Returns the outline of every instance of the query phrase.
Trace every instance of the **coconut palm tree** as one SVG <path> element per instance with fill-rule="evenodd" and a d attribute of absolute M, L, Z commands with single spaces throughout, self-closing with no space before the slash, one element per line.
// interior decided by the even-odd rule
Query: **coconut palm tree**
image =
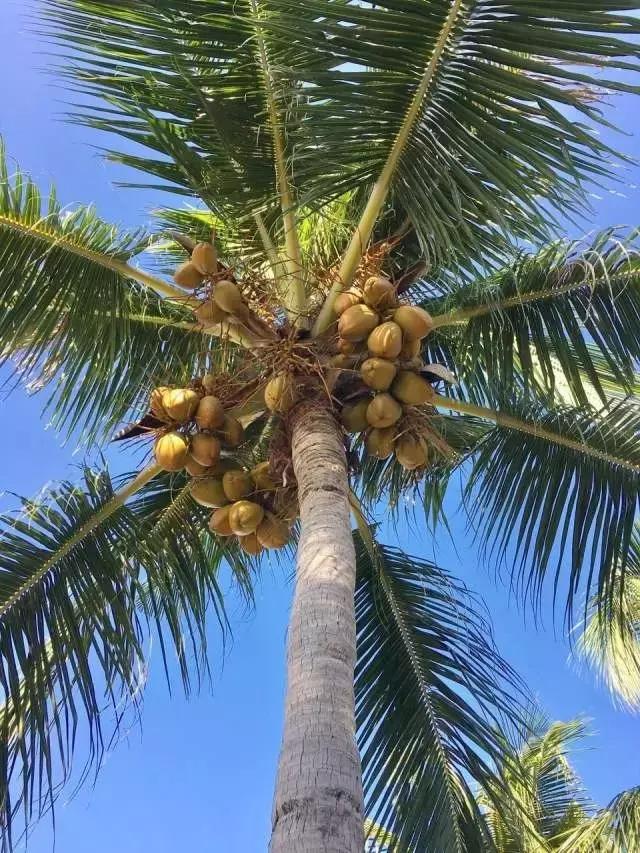
<path fill-rule="evenodd" d="M 426 522 L 443 523 L 446 488 L 457 473 L 464 477 L 464 506 L 490 552 L 515 563 L 514 582 L 536 605 L 547 582 L 565 590 L 567 619 L 580 595 L 597 594 L 600 608 L 610 608 L 631 538 L 640 480 L 639 408 L 632 396 L 640 342 L 640 292 L 636 234 L 607 232 L 583 246 L 557 241 L 557 216 L 583 212 L 588 182 L 605 178 L 616 155 L 597 135 L 602 91 L 635 92 L 617 73 L 638 70 L 637 22 L 630 2 L 401 0 L 370 4 L 345 0 L 45 0 L 43 25 L 65 55 L 62 72 L 82 96 L 73 118 L 125 142 L 107 156 L 144 173 L 144 183 L 187 197 L 189 206 L 159 210 L 152 233 L 122 233 L 85 207 L 69 211 L 3 160 L 0 182 L 0 335 L 4 357 L 14 359 L 24 380 L 49 389 L 49 415 L 55 427 L 95 446 L 117 435 L 156 458 L 130 476 L 112 479 L 106 470 L 85 469 L 82 487 L 64 482 L 4 520 L 0 585 L 1 773 L 6 844 L 13 844 L 17 813 L 28 820 L 50 807 L 71 766 L 79 717 L 87 722 L 90 762 L 98 763 L 109 738 L 103 711 L 110 705 L 117 724 L 141 690 L 145 634 L 157 630 L 165 657 L 176 657 L 187 687 L 206 673 L 205 621 L 210 609 L 227 628 L 219 571 L 224 561 L 246 595 L 264 547 L 297 547 L 296 584 L 288 636 L 285 724 L 274 801 L 271 851 L 361 853 L 365 813 L 388 828 L 401 850 L 474 850 L 486 837 L 473 785 L 490 790 L 505 746 L 499 731 L 521 717 L 522 686 L 493 646 L 487 622 L 467 589 L 441 569 L 377 541 L 375 514 L 411 495 L 424 506 Z"/>

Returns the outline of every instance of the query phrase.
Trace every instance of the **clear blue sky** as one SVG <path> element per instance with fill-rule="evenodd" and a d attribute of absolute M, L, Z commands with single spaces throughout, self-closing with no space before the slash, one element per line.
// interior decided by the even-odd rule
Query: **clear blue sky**
<path fill-rule="evenodd" d="M 146 695 L 142 733 L 137 729 L 111 753 L 94 787 L 85 787 L 68 803 L 62 798 L 57 813 L 56 849 L 64 853 L 132 853 L 188 851 L 230 853 L 259 853 L 267 848 L 273 779 L 280 736 L 286 620 L 291 590 L 288 580 L 291 572 L 266 563 L 258 590 L 256 612 L 248 615 L 234 602 L 234 637 L 225 657 L 219 655 L 213 692 L 185 701 L 178 689 L 168 698 L 157 647 L 151 651 L 151 675 Z M 574 760 L 594 797 L 603 804 L 622 788 L 640 784 L 640 720 L 614 709 L 606 693 L 566 664 L 568 648 L 554 633 L 551 622 L 537 630 L 502 588 L 494 584 L 491 571 L 480 564 L 460 518 L 452 524 L 456 549 L 444 535 L 436 544 L 422 531 L 399 529 L 399 543 L 409 551 L 436 559 L 484 596 L 493 615 L 499 646 L 553 717 L 566 719 L 580 713 L 592 718 L 594 734 Z M 101 142 L 88 131 L 59 121 L 64 95 L 44 72 L 46 46 L 28 31 L 26 14 L 38 9 L 19 0 L 1 0 L 0 18 L 3 46 L 0 56 L 0 129 L 11 155 L 44 186 L 54 181 L 63 202 L 95 202 L 104 218 L 128 225 L 145 224 L 158 197 L 132 190 L 119 190 L 112 185 L 123 173 L 101 161 L 92 146 Z M 49 480 L 75 476 L 71 466 L 82 458 L 60 442 L 40 418 L 41 400 L 16 391 L 4 404 L 0 436 L 4 450 L 0 475 L 0 490 L 34 494 Z M 625 185 L 594 198 L 594 214 L 583 230 L 606 224 L 638 224 L 638 168 L 625 175 Z M 616 119 L 631 135 L 616 142 L 628 153 L 639 153 L 640 109 L 626 97 L 615 98 Z M 53 832 L 46 819 L 33 833 L 29 847 L 33 853 L 48 853 L 53 847 Z M 115 469 L 127 468 L 126 461 L 112 450 L 107 451 Z M 6 495 L 0 501 L 2 509 L 14 504 Z M 212 629 L 212 648 L 220 648 Z"/>

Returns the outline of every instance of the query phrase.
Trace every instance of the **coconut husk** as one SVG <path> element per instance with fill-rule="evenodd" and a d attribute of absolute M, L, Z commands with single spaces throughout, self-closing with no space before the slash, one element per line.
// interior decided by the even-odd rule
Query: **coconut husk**
<path fill-rule="evenodd" d="M 187 460 L 189 453 L 189 445 L 187 439 L 180 433 L 174 431 L 165 434 L 157 438 L 154 447 L 154 453 L 157 464 L 164 470 L 169 471 L 177 471 L 183 468 Z"/>
<path fill-rule="evenodd" d="M 248 472 L 240 469 L 234 469 L 224 473 L 222 479 L 222 483 L 225 495 L 229 501 L 238 501 L 250 495 L 254 490 L 254 483 Z"/>
<path fill-rule="evenodd" d="M 364 382 L 371 388 L 377 391 L 386 391 L 391 385 L 397 373 L 397 369 L 394 363 L 381 358 L 369 358 L 363 362 L 360 369 L 360 373 Z"/>
<path fill-rule="evenodd" d="M 224 490 L 222 480 L 219 478 L 208 477 L 195 480 L 191 487 L 191 495 L 194 500 L 201 505 L 212 508 L 218 508 L 227 504 L 229 500 Z"/>
<path fill-rule="evenodd" d="M 216 250 L 213 244 L 206 242 L 199 242 L 193 249 L 191 255 L 191 262 L 203 276 L 209 276 L 217 273 L 218 267 Z"/>
<path fill-rule="evenodd" d="M 201 430 L 213 430 L 219 428 L 223 425 L 225 417 L 225 410 L 220 400 L 216 397 L 212 395 L 207 395 L 202 398 L 199 403 L 195 413 L 195 419 L 196 423 Z"/>
<path fill-rule="evenodd" d="M 209 525 L 209 529 L 214 533 L 220 536 L 227 537 L 233 535 L 233 531 L 230 526 L 229 521 L 229 513 L 232 505 L 227 505 L 216 510 L 210 518 Z"/>
<path fill-rule="evenodd" d="M 180 286 L 186 289 L 196 290 L 202 283 L 204 277 L 191 261 L 187 261 L 178 267 L 174 274 L 174 281 Z"/>
<path fill-rule="evenodd" d="M 397 422 L 402 415 L 402 408 L 398 402 L 389 394 L 384 392 L 376 395 L 369 404 L 366 414 L 367 420 L 370 426 L 381 429 L 391 426 Z"/>
<path fill-rule="evenodd" d="M 402 330 L 394 321 L 387 321 L 376 327 L 369 335 L 367 341 L 367 346 L 370 353 L 375 356 L 387 359 L 396 359 L 400 353 L 402 346 Z"/>
<path fill-rule="evenodd" d="M 433 329 L 433 321 L 430 314 L 422 308 L 415 306 L 401 305 L 395 311 L 393 315 L 393 319 L 401 328 L 404 336 L 406 340 L 418 340 L 424 338 Z"/>
<path fill-rule="evenodd" d="M 426 405 L 434 399 L 434 392 L 432 386 L 422 377 L 410 370 L 400 370 L 391 387 L 391 392 L 395 398 L 404 404 L 417 406 L 422 405 Z"/>
<path fill-rule="evenodd" d="M 264 509 L 258 504 L 254 502 L 246 500 L 239 500 L 231 505 L 229 512 L 229 525 L 234 533 L 239 536 L 244 536 L 255 532 L 258 526 L 262 521 L 264 517 Z"/>
<path fill-rule="evenodd" d="M 395 425 L 381 429 L 374 428 L 367 434 L 366 443 L 366 447 L 368 454 L 379 459 L 385 459 L 391 456 L 394 451 L 394 443 L 397 433 Z"/>
<path fill-rule="evenodd" d="M 356 304 L 344 311 L 339 320 L 338 325 L 338 332 L 340 337 L 349 341 L 358 341 L 365 340 L 374 328 L 378 325 L 379 319 L 378 314 L 369 307 L 363 304 Z"/>
<path fill-rule="evenodd" d="M 372 308 L 381 312 L 389 309 L 393 307 L 397 304 L 395 288 L 390 280 L 382 276 L 373 276 L 366 281 L 363 290 L 363 301 Z"/>
<path fill-rule="evenodd" d="M 209 467 L 215 464 L 218 460 L 221 450 L 220 441 L 214 436 L 204 433 L 196 433 L 191 440 L 191 456 L 199 463 L 204 466 Z"/>

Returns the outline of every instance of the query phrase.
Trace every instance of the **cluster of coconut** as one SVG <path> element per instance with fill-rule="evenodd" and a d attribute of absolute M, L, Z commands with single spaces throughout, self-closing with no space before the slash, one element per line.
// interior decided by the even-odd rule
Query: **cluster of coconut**
<path fill-rule="evenodd" d="M 366 446 L 368 453 L 380 459 L 388 458 L 394 453 L 399 463 L 407 469 L 412 470 L 425 466 L 429 457 L 428 443 L 405 424 L 412 419 L 404 417 L 412 407 L 425 405 L 432 401 L 434 392 L 430 384 L 419 372 L 423 366 L 420 359 L 421 341 L 433 328 L 432 318 L 426 311 L 416 306 L 398 304 L 396 292 L 392 282 L 380 275 L 369 279 L 361 290 L 355 288 L 338 295 L 333 307 L 338 317 L 338 348 L 345 359 L 351 359 L 350 365 L 358 365 L 361 378 L 371 392 L 357 402 L 344 407 L 341 414 L 343 424 L 349 432 L 366 432 Z"/>
<path fill-rule="evenodd" d="M 200 477 L 209 474 L 220 459 L 222 450 L 238 447 L 244 441 L 244 430 L 242 424 L 234 417 L 227 413 L 221 401 L 212 393 L 214 381 L 213 376 L 207 375 L 192 388 L 179 388 L 159 387 L 154 389 L 150 398 L 150 407 L 153 414 L 167 425 L 156 440 L 154 450 L 156 461 L 164 470 L 171 471 L 187 470 L 191 476 Z"/>

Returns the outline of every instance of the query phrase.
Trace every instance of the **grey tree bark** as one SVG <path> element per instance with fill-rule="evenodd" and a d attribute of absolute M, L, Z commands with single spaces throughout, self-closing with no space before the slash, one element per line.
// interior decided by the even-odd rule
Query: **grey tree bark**
<path fill-rule="evenodd" d="M 360 760 L 355 739 L 354 675 L 356 644 L 354 603 L 355 555 L 351 534 L 346 460 L 341 436 L 330 411 L 308 402 L 298 405 L 291 418 L 293 464 L 298 483 L 302 530 L 297 559 L 296 585 L 289 626 L 287 656 L 287 684 L 284 731 L 277 776 L 270 853 L 362 853 L 364 848 L 363 801 Z"/>

